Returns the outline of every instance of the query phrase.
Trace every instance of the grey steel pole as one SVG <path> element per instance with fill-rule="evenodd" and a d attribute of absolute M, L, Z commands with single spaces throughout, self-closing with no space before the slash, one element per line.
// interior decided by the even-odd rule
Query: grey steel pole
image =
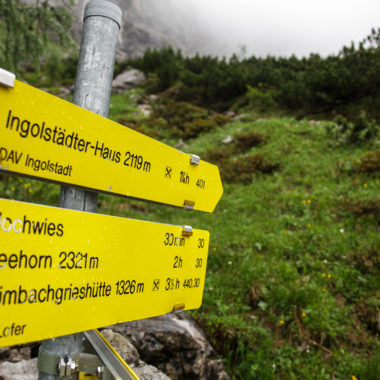
<path fill-rule="evenodd" d="M 103 116 L 107 117 L 109 108 L 117 43 L 121 22 L 122 12 L 118 6 L 105 0 L 92 0 L 86 5 L 84 16 L 82 37 L 79 60 L 77 70 L 73 103 L 81 107 Z M 92 212 L 96 212 L 97 206 L 97 194 L 69 187 L 61 187 L 59 207 Z M 40 350 L 47 354 L 42 356 L 58 355 L 63 358 L 72 357 L 77 353 L 82 351 L 83 333 L 46 340 L 42 343 Z M 78 379 L 78 373 L 62 377 L 55 375 L 40 372 L 39 371 L 39 380 L 74 380 Z M 94 170 L 93 175 L 98 175 L 93 167 L 88 170 Z M 54 323 L 53 320 L 47 323 Z"/>

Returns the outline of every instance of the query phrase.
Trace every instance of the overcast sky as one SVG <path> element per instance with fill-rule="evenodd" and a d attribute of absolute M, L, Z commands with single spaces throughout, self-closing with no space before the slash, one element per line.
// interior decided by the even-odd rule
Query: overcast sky
<path fill-rule="evenodd" d="M 261 56 L 272 55 L 279 56 L 289 56 L 293 53 L 299 57 L 307 56 L 311 53 L 318 53 L 324 56 L 331 54 L 337 54 L 344 45 L 349 45 L 351 41 L 359 42 L 369 34 L 372 27 L 380 28 L 380 0 L 228 0 L 172 0 L 174 6 L 178 8 L 192 19 L 202 27 L 207 27 L 209 33 L 217 39 L 217 43 L 223 51 L 221 53 L 228 56 L 232 53 L 241 53 L 241 46 L 245 45 L 247 49 L 246 57 L 252 55 Z"/>

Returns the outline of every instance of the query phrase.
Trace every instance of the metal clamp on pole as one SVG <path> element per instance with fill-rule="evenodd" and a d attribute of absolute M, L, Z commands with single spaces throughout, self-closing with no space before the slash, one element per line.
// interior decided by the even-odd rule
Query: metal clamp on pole
<path fill-rule="evenodd" d="M 84 20 L 89 17 L 94 16 L 98 16 L 108 18 L 118 24 L 119 28 L 121 27 L 122 15 L 119 7 L 115 4 L 101 0 L 92 0 L 85 9 L 84 16 Z"/>
<path fill-rule="evenodd" d="M 58 378 L 65 378 L 79 373 L 80 372 L 90 375 L 95 375 L 99 377 L 103 374 L 105 369 L 103 364 L 97 355 L 86 353 L 78 353 L 73 357 L 67 355 L 63 358 L 58 354 L 52 354 L 40 349 L 38 359 L 38 370 L 46 375 L 51 375 L 58 376 Z"/>
<path fill-rule="evenodd" d="M 14 73 L 7 71 L 1 68 L 0 69 L 0 85 L 10 88 L 14 88 L 15 79 L 16 77 Z"/>
<path fill-rule="evenodd" d="M 183 225 L 182 236 L 188 237 L 193 235 L 193 231 L 191 226 L 185 225 Z"/>
<path fill-rule="evenodd" d="M 200 157 L 194 154 L 190 154 L 190 161 L 191 165 L 199 165 L 200 161 Z"/>
<path fill-rule="evenodd" d="M 195 202 L 193 201 L 186 200 L 185 199 L 183 208 L 186 210 L 190 211 L 194 209 Z"/>

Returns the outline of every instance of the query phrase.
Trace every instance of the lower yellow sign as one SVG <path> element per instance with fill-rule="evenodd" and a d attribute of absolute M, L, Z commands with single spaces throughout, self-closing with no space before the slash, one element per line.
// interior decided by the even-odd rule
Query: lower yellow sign
<path fill-rule="evenodd" d="M 193 230 L 180 226 L 168 225 L 56 208 L 0 199 L 0 346 L 7 346 L 64 335 L 117 323 L 160 315 L 178 309 L 193 309 L 201 306 L 206 270 L 209 239 L 209 231 Z"/>

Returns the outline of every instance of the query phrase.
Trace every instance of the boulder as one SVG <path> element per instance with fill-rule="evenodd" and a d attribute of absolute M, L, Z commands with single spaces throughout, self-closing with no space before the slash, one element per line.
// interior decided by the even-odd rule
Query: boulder
<path fill-rule="evenodd" d="M 145 77 L 144 73 L 136 69 L 130 69 L 126 71 L 125 71 L 117 76 L 113 81 L 113 92 L 117 93 L 121 93 L 130 89 L 138 87 L 144 80 L 145 82 Z"/>
<path fill-rule="evenodd" d="M 142 360 L 156 367 L 167 375 L 171 380 L 188 379 L 195 379 L 204 380 L 208 379 L 223 380 L 228 380 L 229 377 L 225 371 L 220 360 L 215 359 L 215 353 L 202 331 L 198 327 L 193 319 L 183 312 L 173 313 L 153 318 L 130 322 L 113 326 L 109 328 L 121 334 L 129 339 L 132 344 L 136 347 Z"/>
<path fill-rule="evenodd" d="M 229 144 L 234 141 L 233 137 L 230 135 L 229 135 L 221 141 L 223 142 L 221 143 L 225 144 Z"/>
<path fill-rule="evenodd" d="M 133 365 L 137 366 L 141 365 L 141 360 L 138 352 L 134 345 L 124 336 L 109 329 L 105 329 L 101 331 L 101 333 L 119 354 L 128 365 Z"/>
<path fill-rule="evenodd" d="M 222 362 L 215 358 L 215 352 L 206 338 L 193 319 L 183 312 L 178 312 L 152 318 L 115 325 L 102 330 L 103 335 L 138 376 L 143 380 L 176 380 L 185 379 L 204 380 L 208 379 L 217 380 L 229 380 L 229 377 L 225 371 Z M 37 359 L 23 360 L 35 355 L 35 344 L 4 348 L 0 350 L 0 380 L 34 380 L 38 378 L 37 365 Z"/>
<path fill-rule="evenodd" d="M 36 380 L 38 377 L 37 362 L 37 358 L 29 360 L 23 360 L 16 363 L 12 363 L 7 361 L 0 363 L 0 380 Z"/>
<path fill-rule="evenodd" d="M 154 367 L 150 365 L 144 364 L 138 367 L 131 366 L 132 369 L 141 380 L 172 380 L 162 372 L 155 367 Z"/>
<path fill-rule="evenodd" d="M 129 339 L 122 335 L 109 329 L 105 329 L 101 331 L 102 334 L 119 354 L 123 359 L 139 377 L 142 380 L 171 380 L 167 376 L 156 368 L 152 366 L 147 364 L 141 360 L 138 352 L 134 345 L 129 341 Z"/>
<path fill-rule="evenodd" d="M 18 349 L 19 348 L 11 348 L 9 351 L 9 356 L 7 360 L 10 362 L 18 362 L 27 360 L 31 359 L 31 347 L 25 346 Z"/>

